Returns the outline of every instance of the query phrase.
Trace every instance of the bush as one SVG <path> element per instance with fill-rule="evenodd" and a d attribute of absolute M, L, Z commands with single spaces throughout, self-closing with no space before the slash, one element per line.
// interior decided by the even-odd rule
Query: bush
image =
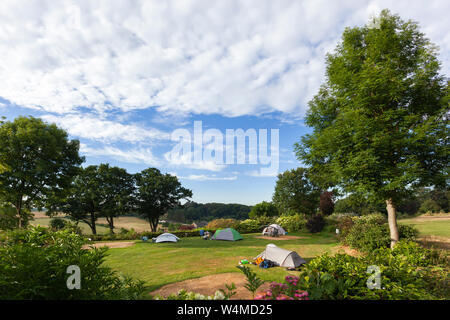
<path fill-rule="evenodd" d="M 441 207 L 439 206 L 437 202 L 432 199 L 426 199 L 422 204 L 419 209 L 419 213 L 438 213 L 441 211 Z"/>
<path fill-rule="evenodd" d="M 285 215 L 281 216 L 276 220 L 276 224 L 280 225 L 284 229 L 289 232 L 293 232 L 300 231 L 304 229 L 306 224 L 306 219 L 304 215 L 298 214 L 294 214 L 296 215 Z"/>
<path fill-rule="evenodd" d="M 322 215 L 320 214 L 315 214 L 315 215 L 308 217 L 308 218 L 305 225 L 308 231 L 312 233 L 314 233 L 321 232 L 323 229 L 325 225 L 325 221 Z"/>
<path fill-rule="evenodd" d="M 273 217 L 278 215 L 278 208 L 272 202 L 268 202 L 264 201 L 260 203 L 259 203 L 252 207 L 251 211 L 248 214 L 250 218 L 255 219 L 259 217 Z"/>
<path fill-rule="evenodd" d="M 385 248 L 389 247 L 391 242 L 390 237 L 389 225 L 386 222 L 386 217 L 381 214 L 372 214 L 367 216 L 357 217 L 352 217 L 351 220 L 345 219 L 341 221 L 340 226 L 342 229 L 342 233 L 340 236 L 340 240 L 345 244 L 365 252 L 380 248 Z M 411 226 L 403 225 L 398 225 L 399 234 L 399 238 L 405 240 L 415 240 L 419 233 L 417 229 Z"/>
<path fill-rule="evenodd" d="M 234 219 L 217 219 L 210 221 L 206 227 L 208 229 L 212 229 L 231 228 L 236 228 L 238 225 L 238 221 Z"/>
<path fill-rule="evenodd" d="M 11 206 L 7 205 L 2 205 L 4 206 L 0 206 L 0 230 L 11 230 L 17 228 L 19 224 L 19 220 L 17 216 L 17 212 L 15 208 Z M 25 209 L 24 208 L 23 213 L 22 222 L 23 226 L 27 226 L 30 219 L 31 221 L 32 218 L 32 213 Z"/>
<path fill-rule="evenodd" d="M 254 233 L 261 232 L 262 226 L 257 220 L 251 219 L 246 219 L 248 220 L 241 221 L 237 227 L 237 231 L 241 233 Z"/>
<path fill-rule="evenodd" d="M 311 299 L 449 299 L 448 278 L 449 266 L 447 261 L 431 250 L 425 249 L 412 242 L 400 241 L 393 250 L 386 248 L 377 249 L 365 256 L 357 258 L 344 254 L 337 254 L 333 256 L 325 254 L 314 259 L 308 263 L 299 278 L 299 288 L 307 290 Z M 381 283 L 381 289 L 368 289 L 367 282 L 370 275 L 367 271 L 368 267 L 374 265 L 380 269 Z"/>
<path fill-rule="evenodd" d="M 63 229 L 66 225 L 66 221 L 65 221 L 61 218 L 54 218 L 50 220 L 50 227 L 54 230 L 59 230 Z"/>
<path fill-rule="evenodd" d="M 85 243 L 84 238 L 67 230 L 55 231 L 40 227 L 33 227 L 26 229 L 8 232 L 2 240 L 0 251 L 0 300 L 45 299 L 55 300 L 122 299 L 133 299 L 140 298 L 144 292 L 143 282 L 119 276 L 109 268 L 102 265 L 108 249 L 104 248 L 87 250 L 82 248 Z M 68 278 L 67 267 L 73 265 L 80 267 L 81 289 L 68 290 L 66 282 Z"/>
<path fill-rule="evenodd" d="M 289 275 L 285 277 L 285 283 L 281 283 L 273 282 L 270 285 L 270 289 L 255 296 L 255 300 L 309 300 L 308 292 L 300 289 L 298 285 L 299 277 Z"/>

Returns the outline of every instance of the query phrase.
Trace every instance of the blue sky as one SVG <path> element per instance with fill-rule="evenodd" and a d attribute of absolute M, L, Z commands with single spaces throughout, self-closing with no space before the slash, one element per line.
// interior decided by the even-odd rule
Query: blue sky
<path fill-rule="evenodd" d="M 20 115 L 32 115 L 57 124 L 67 130 L 71 138 L 81 140 L 81 152 L 87 159 L 85 165 L 108 163 L 125 168 L 132 173 L 151 167 L 177 175 L 185 186 L 192 189 L 195 201 L 253 204 L 271 199 L 277 174 L 260 175 L 261 163 L 219 165 L 205 161 L 198 163 L 176 163 L 166 155 L 176 144 L 170 137 L 175 129 L 186 129 L 192 133 L 195 121 L 201 121 L 204 129 L 216 129 L 224 135 L 227 129 L 279 129 L 279 172 L 301 165 L 293 153 L 293 144 L 311 130 L 302 123 L 308 103 L 324 80 L 326 53 L 334 49 L 345 27 L 362 25 L 385 7 L 402 17 L 419 22 L 422 31 L 439 47 L 443 73 L 449 75 L 450 22 L 447 16 L 450 9 L 450 1 L 379 1 L 344 0 L 340 1 L 201 1 L 32 1 L 0 1 L 0 114 L 11 120 Z"/>

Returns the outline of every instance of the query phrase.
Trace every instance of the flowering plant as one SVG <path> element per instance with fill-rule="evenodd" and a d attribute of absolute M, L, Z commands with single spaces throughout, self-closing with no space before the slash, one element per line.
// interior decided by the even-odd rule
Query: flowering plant
<path fill-rule="evenodd" d="M 259 293 L 255 296 L 255 300 L 309 300 L 308 292 L 298 288 L 299 277 L 288 275 L 285 279 L 286 283 L 282 283 L 272 282 L 270 285 L 270 289 L 264 292 Z"/>

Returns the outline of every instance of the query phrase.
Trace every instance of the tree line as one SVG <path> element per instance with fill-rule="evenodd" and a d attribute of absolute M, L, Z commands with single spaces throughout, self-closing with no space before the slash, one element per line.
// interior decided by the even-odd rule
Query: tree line
<path fill-rule="evenodd" d="M 157 168 L 149 168 L 135 174 L 129 174 L 125 169 L 104 164 L 81 167 L 86 158 L 79 156 L 79 140 L 69 140 L 67 132 L 53 124 L 48 124 L 40 119 L 32 117 L 19 117 L 12 121 L 0 121 L 0 204 L 14 208 L 16 212 L 17 226 L 21 229 L 30 218 L 31 208 L 46 209 L 49 216 L 61 213 L 67 214 L 72 220 L 85 222 L 91 229 L 93 234 L 96 234 L 96 222 L 99 217 L 105 217 L 112 233 L 114 229 L 114 218 L 124 214 L 137 214 L 148 221 L 152 231 L 156 231 L 159 218 L 170 209 L 181 205 L 181 200 L 192 198 L 192 191 L 183 187 L 176 176 L 161 173 Z"/>
<path fill-rule="evenodd" d="M 190 223 L 196 221 L 205 221 L 207 222 L 212 220 L 221 218 L 243 220 L 248 218 L 248 215 L 251 209 L 251 206 L 240 204 L 210 203 L 203 204 L 190 201 L 182 206 L 170 209 L 165 217 L 170 221 L 185 223 Z"/>

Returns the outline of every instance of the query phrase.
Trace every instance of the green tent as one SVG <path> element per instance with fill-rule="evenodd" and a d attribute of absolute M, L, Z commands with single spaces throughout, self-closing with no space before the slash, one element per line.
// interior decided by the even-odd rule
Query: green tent
<path fill-rule="evenodd" d="M 242 240 L 243 238 L 240 234 L 239 232 L 232 228 L 225 228 L 227 229 L 217 230 L 211 239 L 212 240 L 222 240 L 233 241 Z"/>

